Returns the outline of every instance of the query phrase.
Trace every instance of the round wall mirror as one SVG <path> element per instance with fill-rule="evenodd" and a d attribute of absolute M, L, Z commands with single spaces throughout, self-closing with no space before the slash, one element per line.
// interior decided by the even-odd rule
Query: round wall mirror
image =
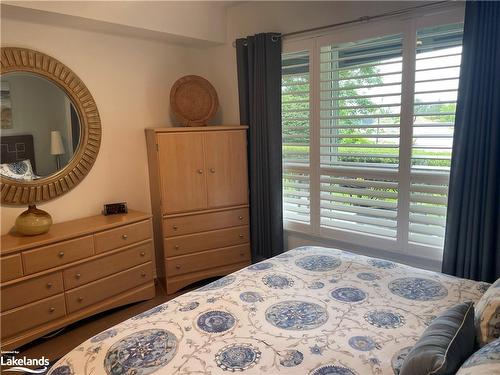
<path fill-rule="evenodd" d="M 27 49 L 4 47 L 1 52 L 1 131 L 0 135 L 1 151 L 0 170 L 2 204 L 29 204 L 47 201 L 63 194 L 70 190 L 80 182 L 90 170 L 99 150 L 101 134 L 100 120 L 96 105 L 89 91 L 80 79 L 68 68 L 60 62 L 42 53 Z"/>

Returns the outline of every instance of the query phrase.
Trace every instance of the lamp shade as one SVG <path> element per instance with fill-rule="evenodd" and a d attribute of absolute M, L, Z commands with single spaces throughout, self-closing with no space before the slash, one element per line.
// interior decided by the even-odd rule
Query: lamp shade
<path fill-rule="evenodd" d="M 51 155 L 61 155 L 65 153 L 65 151 L 60 131 L 51 131 Z"/>

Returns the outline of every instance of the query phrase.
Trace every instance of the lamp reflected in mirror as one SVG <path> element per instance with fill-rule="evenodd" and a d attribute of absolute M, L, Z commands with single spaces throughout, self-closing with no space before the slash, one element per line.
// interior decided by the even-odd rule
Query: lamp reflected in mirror
<path fill-rule="evenodd" d="M 65 151 L 61 133 L 60 131 L 51 131 L 51 155 L 55 156 L 57 170 L 60 170 L 61 166 L 61 155 L 64 155 Z"/>

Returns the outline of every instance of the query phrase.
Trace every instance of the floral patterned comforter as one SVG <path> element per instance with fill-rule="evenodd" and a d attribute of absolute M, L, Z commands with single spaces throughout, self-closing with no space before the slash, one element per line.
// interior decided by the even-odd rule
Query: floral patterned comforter
<path fill-rule="evenodd" d="M 361 256 L 333 249 L 314 247 L 301 247 L 260 263 L 255 264 L 136 316 L 91 338 L 62 358 L 49 373 L 53 375 L 122 374 L 224 374 L 241 371 L 247 374 L 291 374 L 332 375 L 397 374 L 405 355 L 432 319 L 446 308 L 464 300 L 477 301 L 489 284 L 456 278 L 379 259 Z"/>

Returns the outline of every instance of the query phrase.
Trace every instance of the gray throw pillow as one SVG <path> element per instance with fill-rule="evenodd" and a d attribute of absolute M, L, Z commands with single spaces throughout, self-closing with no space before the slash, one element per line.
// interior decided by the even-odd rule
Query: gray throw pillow
<path fill-rule="evenodd" d="M 436 375 L 455 374 L 462 364 L 474 351 L 475 339 L 474 316 L 474 307 L 472 302 L 465 302 L 456 305 L 443 312 L 440 316 L 433 320 L 412 349 L 408 353 L 401 368 L 400 375 Z"/>

